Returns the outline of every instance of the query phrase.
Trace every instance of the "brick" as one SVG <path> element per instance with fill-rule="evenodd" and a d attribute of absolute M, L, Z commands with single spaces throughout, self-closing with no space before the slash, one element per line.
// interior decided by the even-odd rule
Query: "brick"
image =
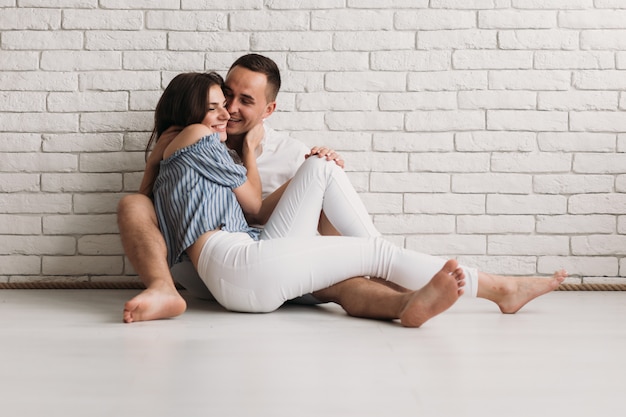
<path fill-rule="evenodd" d="M 489 82 L 490 88 L 498 90 L 504 89 L 509 90 L 566 90 L 570 88 L 571 76 L 569 72 L 563 71 L 551 71 L 533 70 L 531 71 L 503 71 L 491 72 L 489 76 Z"/>
<path fill-rule="evenodd" d="M 620 234 L 626 234 L 626 216 L 619 216 L 618 218 L 617 229 L 617 233 Z"/>
<path fill-rule="evenodd" d="M 570 275 L 595 276 L 616 276 L 618 272 L 618 262 L 617 258 L 611 257 L 590 257 L 558 256 L 546 256 L 538 258 L 538 271 L 541 273 L 550 274 L 561 269 L 565 269 Z"/>
<path fill-rule="evenodd" d="M 579 36 L 577 32 L 572 31 L 549 29 L 527 29 L 525 30 L 500 31 L 498 35 L 498 44 L 501 49 L 524 50 L 524 49 L 539 50 L 573 50 L 578 48 L 578 40 Z"/>
<path fill-rule="evenodd" d="M 572 86 L 581 90 L 621 90 L 626 89 L 626 74 L 624 71 L 604 70 L 588 70 L 586 71 L 580 71 L 573 73 L 572 82 Z"/>
<path fill-rule="evenodd" d="M 529 175 L 519 174 L 489 173 L 463 173 L 461 174 L 456 174 L 452 176 L 452 191 L 456 193 L 498 193 L 521 194 L 528 194 L 532 189 L 532 177 Z"/>
<path fill-rule="evenodd" d="M 89 91 L 87 92 L 53 92 L 48 95 L 47 103 L 49 112 L 95 112 L 124 111 L 128 110 L 128 92 L 95 92 Z"/>
<path fill-rule="evenodd" d="M 305 32 L 256 32 L 251 35 L 249 42 L 251 50 L 256 51 L 326 51 L 332 49 L 333 38 L 331 33 Z"/>
<path fill-rule="evenodd" d="M 554 255 L 569 255 L 569 238 L 565 236 L 549 236 L 527 235 L 492 235 L 488 237 L 488 254 L 493 255 L 535 255 L 539 256 Z"/>
<path fill-rule="evenodd" d="M 429 0 L 348 0 L 347 5 L 351 8 L 400 8 L 404 9 L 419 8 L 429 8 Z M 337 1 L 335 2 L 342 6 L 343 6 L 343 1 Z M 289 0 L 281 0 L 289 4 L 293 3 Z M 316 5 L 319 2 L 315 1 Z"/>
<path fill-rule="evenodd" d="M 69 133 L 67 134 L 49 134 L 43 135 L 43 139 L 42 148 L 44 152 L 91 152 L 114 151 L 122 150 L 122 144 L 123 138 L 121 133 L 100 133 L 96 134 L 80 133 Z"/>
<path fill-rule="evenodd" d="M 26 71 L 37 70 L 39 63 L 39 56 L 38 52 L 30 51 L 4 51 L 0 50 L 0 71 Z"/>
<path fill-rule="evenodd" d="M 602 194 L 588 194 L 572 195 L 569 199 L 569 203 L 568 212 L 572 214 L 614 214 L 619 215 L 626 212 L 626 194 L 618 194 L 604 193 Z"/>
<path fill-rule="evenodd" d="M 494 130 L 536 131 L 568 131 L 568 115 L 566 112 L 554 111 L 527 111 L 505 110 L 487 110 L 487 130 Z"/>
<path fill-rule="evenodd" d="M 410 171 L 427 172 L 485 172 L 489 170 L 490 159 L 490 155 L 486 153 L 460 153 L 454 152 L 452 153 L 415 153 L 410 155 L 409 160 L 409 167 Z"/>
<path fill-rule="evenodd" d="M 9 158 L 0 159 L 0 172 L 34 172 L 38 173 L 45 172 L 66 172 L 75 171 L 78 166 L 78 156 L 69 154 L 53 153 L 44 154 L 40 153 L 21 153 L 14 154 Z"/>
<path fill-rule="evenodd" d="M 117 216 L 114 214 L 98 215 L 71 215 L 43 216 L 43 232 L 47 235 L 80 234 L 105 234 L 118 232 L 117 223 Z"/>
<path fill-rule="evenodd" d="M 46 95 L 42 92 L 4 92 L 0 91 L 0 112 L 43 112 L 46 108 L 45 101 L 46 103 Z"/>
<path fill-rule="evenodd" d="M 379 153 L 371 152 L 363 154 L 364 153 L 359 153 L 356 157 L 347 152 L 341 153 L 345 159 L 351 163 L 345 169 L 357 171 L 368 171 L 379 170 L 383 172 L 405 172 L 407 169 L 407 161 L 408 157 L 406 154 L 385 152 Z"/>
<path fill-rule="evenodd" d="M 180 7 L 183 9 L 200 10 L 214 9 L 215 10 L 239 10 L 248 9 L 257 10 L 263 8 L 263 2 L 256 0 L 232 0 L 228 2 L 224 2 L 212 0 L 182 0 Z M 274 1 L 266 7 L 275 8 L 281 8 L 279 5 L 280 1 Z M 308 4 L 303 4 L 302 8 L 310 8 Z M 320 2 L 316 2 L 316 4 L 326 4 L 325 0 Z M 292 8 L 293 6 L 292 2 L 288 1 L 287 4 L 292 6 L 287 8 Z M 175 0 L 174 3 L 177 4 L 179 0 Z"/>
<path fill-rule="evenodd" d="M 296 106 L 298 110 L 303 111 L 373 111 L 378 109 L 378 96 L 373 93 L 353 92 L 355 93 L 333 92 L 318 92 L 320 93 L 298 94 L 296 98 Z M 384 110 L 394 110 L 392 109 L 381 109 Z"/>
<path fill-rule="evenodd" d="M 137 171 L 142 171 L 144 167 L 145 163 L 142 152 L 109 152 L 107 153 L 83 153 L 80 157 L 80 168 L 82 172 L 99 172 L 103 173 L 110 172 L 114 173 L 118 172 Z"/>
<path fill-rule="evenodd" d="M 400 214 L 403 210 L 403 198 L 401 194 L 387 193 L 362 193 L 358 195 L 363 202 L 369 214 Z"/>
<path fill-rule="evenodd" d="M 162 94 L 162 91 L 135 91 L 130 93 L 130 97 L 128 103 L 128 109 L 138 111 L 154 111 L 159 100 Z"/>
<path fill-rule="evenodd" d="M 537 105 L 537 93 L 525 91 L 458 91 L 458 106 L 462 109 L 508 109 L 531 110 L 535 109 Z"/>
<path fill-rule="evenodd" d="M 0 240 L 0 254 L 7 255 L 53 255 L 57 254 L 68 255 L 73 255 L 76 251 L 76 241 L 74 237 L 56 236 L 12 236 L 11 239 L 6 239 Z"/>
<path fill-rule="evenodd" d="M 167 33 L 155 31 L 100 31 L 88 31 L 85 35 L 85 49 L 90 50 L 111 50 L 115 51 L 134 50 L 164 50 L 167 46 Z"/>
<path fill-rule="evenodd" d="M 533 233 L 535 226 L 535 221 L 533 216 L 519 216 L 503 215 L 499 216 L 483 215 L 462 215 L 457 217 L 457 233 L 466 234 L 500 234 L 523 233 Z"/>
<path fill-rule="evenodd" d="M 487 213 L 490 214 L 546 214 L 565 214 L 567 209 L 567 198 L 563 196 L 557 195 L 509 195 L 500 194 L 496 195 L 487 195 Z"/>
<path fill-rule="evenodd" d="M 572 254 L 577 255 L 589 256 L 600 255 L 626 255 L 626 236 L 618 235 L 590 235 L 586 236 L 575 236 L 571 238 Z"/>
<path fill-rule="evenodd" d="M 38 216 L 15 214 L 6 215 L 4 214 L 0 214 L 0 234 L 5 235 L 38 235 L 42 233 L 41 218 Z"/>
<path fill-rule="evenodd" d="M 475 132 L 460 132 L 455 134 L 455 147 L 456 151 L 471 152 L 495 151 L 510 152 L 531 152 L 537 149 L 536 135 L 532 132 L 503 132 L 477 131 Z"/>
<path fill-rule="evenodd" d="M 404 209 L 405 213 L 443 214 L 453 214 L 457 215 L 472 214 L 481 214 L 485 212 L 485 197 L 482 195 L 477 195 L 467 194 L 463 195 L 449 194 L 432 194 L 427 196 L 416 194 L 407 194 L 405 197 Z"/>
<path fill-rule="evenodd" d="M 554 9 L 558 10 L 571 9 L 588 9 L 593 7 L 593 0 L 512 0 L 512 6 L 521 9 Z"/>
<path fill-rule="evenodd" d="M 615 182 L 615 188 L 617 192 L 626 192 L 626 175 L 618 175 Z"/>
<path fill-rule="evenodd" d="M 441 151 L 450 151 L 454 149 L 454 139 L 452 134 L 448 132 L 441 133 L 395 132 L 389 133 L 381 132 L 374 134 L 373 141 L 373 150 L 380 151 L 403 152 L 418 152 Z"/>
<path fill-rule="evenodd" d="M 621 112 L 599 111 L 583 111 L 579 112 L 570 112 L 570 127 L 572 131 L 610 132 L 622 132 L 626 131 L 626 120 Z"/>
<path fill-rule="evenodd" d="M 556 27 L 557 15 L 557 11 L 543 11 L 511 10 L 481 10 L 478 14 L 478 27 L 492 29 L 548 29 Z"/>
<path fill-rule="evenodd" d="M 26 30 L 45 31 L 48 33 L 60 29 L 61 25 L 61 10 L 28 8 L 29 7 L 21 4 L 19 8 L 3 8 L 0 18 L 0 28 L 3 32 L 3 36 L 10 30 Z"/>
<path fill-rule="evenodd" d="M 408 76 L 408 91 L 453 91 L 453 92 L 469 90 L 476 92 L 475 90 L 486 90 L 488 87 L 488 73 L 485 71 L 462 71 L 455 70 L 451 71 L 437 71 L 417 73 L 410 73 Z"/>
<path fill-rule="evenodd" d="M 418 49 L 497 49 L 497 32 L 488 30 L 463 29 L 461 30 L 442 30 L 420 31 L 417 36 L 417 43 Z"/>
<path fill-rule="evenodd" d="M 78 85 L 78 74 L 72 73 L 54 73 L 32 72 L 4 72 L 0 74 L 0 90 L 5 91 L 73 91 L 77 89 Z"/>
<path fill-rule="evenodd" d="M 370 182 L 371 191 L 376 192 L 448 192 L 450 188 L 450 177 L 448 174 L 432 173 L 382 173 L 372 172 Z"/>
<path fill-rule="evenodd" d="M 0 173 L 0 192 L 5 193 L 30 192 L 36 192 L 40 190 L 40 184 L 39 175 L 36 173 Z"/>
<path fill-rule="evenodd" d="M 244 51 L 249 51 L 251 42 L 250 34 L 246 33 L 210 32 L 171 32 L 168 38 L 168 49 L 176 51 L 194 51 L 194 54 L 179 55 L 184 58 L 183 63 L 176 64 L 176 54 L 165 54 L 161 51 L 154 51 L 154 55 L 157 59 L 162 55 L 169 58 L 174 64 L 170 67 L 164 66 L 163 69 L 174 70 L 182 66 L 185 61 L 194 63 L 186 71 L 193 69 L 202 70 L 202 65 L 197 64 L 204 60 L 203 56 L 195 51 L 206 51 L 210 52 L 223 51 L 239 51 L 243 54 Z M 183 66 L 182 70 L 186 70 Z"/>
<path fill-rule="evenodd" d="M 615 233 L 616 227 L 615 217 L 608 215 L 573 215 L 543 216 L 537 216 L 537 232 L 547 234 L 606 234 Z"/>
<path fill-rule="evenodd" d="M 479 130 L 485 128 L 485 116 L 483 111 L 471 111 L 419 111 L 406 114 L 406 129 L 409 131 L 430 131 L 434 132 L 441 131 L 448 131 Z"/>
<path fill-rule="evenodd" d="M 66 174 L 42 174 L 41 187 L 42 191 L 51 192 L 87 192 L 118 191 L 122 191 L 122 174 L 118 173 L 108 174 L 95 174 L 70 173 Z"/>
<path fill-rule="evenodd" d="M 403 110 L 407 111 L 420 110 L 456 110 L 457 106 L 456 94 L 452 92 L 404 92 L 400 93 L 383 93 L 379 95 L 380 109 L 386 111 L 392 111 Z"/>
<path fill-rule="evenodd" d="M 78 255 L 124 255 L 124 251 L 118 234 L 109 234 L 107 235 L 91 235 L 83 236 L 78 239 Z"/>
<path fill-rule="evenodd" d="M 408 10 L 401 13 L 396 14 L 394 26 L 398 30 L 438 30 L 461 29 L 471 29 L 476 28 L 476 12 L 472 11 L 442 10 L 437 10 L 431 9 L 427 10 L 412 11 Z"/>
<path fill-rule="evenodd" d="M 8 255 L 10 256 L 0 256 L 0 274 L 4 275 L 19 274 L 27 275 L 32 274 L 41 274 L 41 260 L 40 256 Z"/>
<path fill-rule="evenodd" d="M 615 60 L 612 52 L 607 52 L 560 51 L 538 51 L 535 55 L 535 68 L 541 70 L 577 69 L 582 70 L 607 69 L 611 69 L 615 67 Z"/>
<path fill-rule="evenodd" d="M 507 153 L 493 153 L 491 160 L 491 170 L 495 172 L 525 172 L 529 173 L 566 172 L 570 171 L 572 156 L 567 154 L 553 153 Z"/>
<path fill-rule="evenodd" d="M 41 144 L 41 134 L 35 133 L 28 133 L 0 132 L 0 152 L 36 152 L 40 150 Z"/>
<path fill-rule="evenodd" d="M 136 11 L 112 10 L 90 10 L 68 9 L 63 12 L 63 28 L 67 30 L 75 29 L 90 30 L 138 30 L 142 28 L 144 24 L 142 12 Z"/>
<path fill-rule="evenodd" d="M 280 112 L 274 112 L 271 117 L 271 126 L 278 130 L 294 130 L 298 129 L 309 130 L 326 130 L 323 112 L 304 112 L 300 113 L 290 112 Z"/>
<path fill-rule="evenodd" d="M 325 84 L 326 90 L 331 91 L 377 92 L 404 91 L 406 86 L 406 78 L 404 74 L 399 73 L 377 72 L 331 72 L 325 76 Z"/>
<path fill-rule="evenodd" d="M 310 29 L 311 19 L 309 11 L 301 11 L 296 11 L 236 11 L 229 14 L 231 31 L 240 32 L 249 31 L 253 32 L 260 31 L 306 31 Z"/>
<path fill-rule="evenodd" d="M 154 8 L 155 6 L 154 2 L 150 0 L 135 0 L 130 3 L 124 0 L 99 0 L 99 3 L 102 8 L 109 9 L 147 9 Z M 178 9 L 180 6 L 180 0 L 160 0 L 157 6 L 160 9 Z"/>
<path fill-rule="evenodd" d="M 333 33 L 332 42 L 332 46 L 334 50 L 343 51 L 364 51 L 389 50 L 389 46 L 392 45 L 394 50 L 410 49 L 415 49 L 415 34 L 411 32 L 383 31 L 355 31 L 352 27 L 349 31 Z M 289 37 L 295 36 L 290 33 Z M 324 41 L 324 45 L 328 44 Z M 318 38 L 321 35 L 317 34 Z"/>
<path fill-rule="evenodd" d="M 76 194 L 74 197 L 74 214 L 88 214 L 92 215 L 99 214 L 112 214 L 117 212 L 117 205 L 123 194 L 117 193 L 91 193 L 87 194 Z"/>
<path fill-rule="evenodd" d="M 432 255 L 449 257 L 455 255 L 482 255 L 486 253 L 486 240 L 484 236 L 474 235 L 457 235 L 448 234 L 444 235 L 414 236 L 406 237 L 406 248 L 412 250 Z"/>
<path fill-rule="evenodd" d="M 581 49 L 588 50 L 586 49 L 597 50 L 622 50 L 626 49 L 626 30 L 584 30 L 580 32 L 580 39 Z"/>
<path fill-rule="evenodd" d="M 479 69 L 528 69 L 532 68 L 533 62 L 533 53 L 529 51 L 484 50 L 456 50 L 452 56 L 452 61 L 454 69 L 462 69 L 466 70 Z"/>
<path fill-rule="evenodd" d="M 371 69 L 379 71 L 437 71 L 448 70 L 450 66 L 450 59 L 451 53 L 448 51 L 375 51 L 371 53 Z"/>
<path fill-rule="evenodd" d="M 579 111 L 602 110 L 617 110 L 618 98 L 617 92 L 591 91 L 565 91 L 561 92 L 540 92 L 538 95 L 538 109 L 543 110 L 570 110 Z"/>
<path fill-rule="evenodd" d="M 621 29 L 626 28 L 626 11 L 618 10 L 586 10 L 582 11 L 564 11 L 559 13 L 558 24 L 560 27 L 576 29 Z"/>
<path fill-rule="evenodd" d="M 338 151 L 368 151 L 372 150 L 372 134 L 361 132 L 332 132 L 332 135 L 327 132 L 290 132 L 290 137 L 309 145 L 311 147 L 323 144 Z"/>
<path fill-rule="evenodd" d="M 311 29 L 315 31 L 347 31 L 362 30 L 381 31 L 394 29 L 394 15 L 393 11 L 387 10 L 357 10 L 353 9 L 335 10 L 317 10 L 311 12 Z"/>
<path fill-rule="evenodd" d="M 290 70 L 323 71 L 360 71 L 368 69 L 368 54 L 364 52 L 296 52 L 288 55 L 287 62 Z"/>
<path fill-rule="evenodd" d="M 81 74 L 80 83 L 80 90 L 117 91 L 140 90 L 161 90 L 161 78 L 158 71 L 98 71 Z"/>
<path fill-rule="evenodd" d="M 151 131 L 154 124 L 154 116 L 153 112 L 99 112 L 97 113 L 82 113 L 80 121 L 81 131 L 91 133 L 91 132 L 132 131 L 142 131 L 146 132 Z"/>
<path fill-rule="evenodd" d="M 122 273 L 123 269 L 123 258 L 120 256 L 74 256 L 70 257 L 64 256 L 44 256 L 42 260 L 42 273 L 46 275 L 58 275 L 62 276 L 83 275 L 118 275 Z"/>
<path fill-rule="evenodd" d="M 402 113 L 392 112 L 337 112 L 325 114 L 325 120 L 327 125 L 330 130 L 346 130 L 350 131 L 373 130 L 387 131 L 396 130 L 402 130 L 404 121 L 404 117 Z"/>
<path fill-rule="evenodd" d="M 543 133 L 538 133 L 538 139 L 539 149 L 543 151 L 554 152 L 615 152 L 616 148 L 616 140 L 614 134 L 595 133 L 561 132 L 553 132 Z"/>
<path fill-rule="evenodd" d="M 418 233 L 422 234 L 441 233 L 453 233 L 454 229 L 454 216 L 440 215 L 405 214 L 401 215 L 376 215 L 374 218 L 375 227 L 382 233 L 389 234 L 397 234 Z"/>
<path fill-rule="evenodd" d="M 122 68 L 122 55 L 120 52 L 98 51 L 43 51 L 41 59 L 41 67 L 43 70 L 56 71 L 76 71 L 99 70 L 114 70 Z"/>
<path fill-rule="evenodd" d="M 574 194 L 597 193 L 606 193 L 612 191 L 614 179 L 611 175 L 580 175 L 566 174 L 564 175 L 539 175 L 535 176 L 533 184 L 533 191 L 540 194 Z"/>

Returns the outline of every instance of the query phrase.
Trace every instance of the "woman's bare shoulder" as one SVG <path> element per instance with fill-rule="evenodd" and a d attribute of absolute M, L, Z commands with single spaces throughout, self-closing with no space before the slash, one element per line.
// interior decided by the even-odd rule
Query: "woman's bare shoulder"
<path fill-rule="evenodd" d="M 165 150 L 163 156 L 163 160 L 174 154 L 178 150 L 194 144 L 204 137 L 214 132 L 208 127 L 202 124 L 193 124 L 184 128 L 172 141 Z"/>

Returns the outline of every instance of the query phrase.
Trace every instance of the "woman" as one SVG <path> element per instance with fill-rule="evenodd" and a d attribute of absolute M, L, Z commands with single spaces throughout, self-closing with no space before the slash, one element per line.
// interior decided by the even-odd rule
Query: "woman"
<path fill-rule="evenodd" d="M 245 141 L 243 153 L 243 167 L 234 163 L 224 145 L 226 123 L 229 117 L 224 106 L 221 77 L 213 74 L 182 74 L 170 82 L 159 103 L 154 131 L 165 132 L 172 127 L 158 115 L 161 107 L 174 107 L 196 114 L 164 150 L 159 174 L 154 186 L 154 197 L 160 226 L 166 238 L 170 265 L 178 261 L 185 250 L 201 277 L 220 304 L 230 310 L 246 312 L 269 312 L 279 307 L 286 300 L 327 287 L 351 277 L 365 275 L 384 278 L 407 288 L 422 290 L 410 296 L 399 317 L 404 325 L 417 326 L 452 305 L 464 291 L 466 273 L 468 291 L 476 297 L 478 289 L 478 274 L 476 270 L 459 268 L 455 261 L 445 261 L 399 248 L 382 239 L 373 226 L 367 212 L 341 169 L 320 159 L 312 158 L 305 162 L 289 185 L 263 231 L 247 226 L 245 215 L 256 215 L 262 203 L 254 152 L 259 140 L 254 130 Z M 351 237 L 329 237 L 315 236 L 321 209 L 342 235 Z M 207 91 L 208 99 L 202 100 L 198 91 Z"/>

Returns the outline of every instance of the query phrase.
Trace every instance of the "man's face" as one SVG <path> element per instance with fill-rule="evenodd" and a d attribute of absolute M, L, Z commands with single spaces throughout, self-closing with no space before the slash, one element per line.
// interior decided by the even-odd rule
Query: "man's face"
<path fill-rule="evenodd" d="M 266 98 L 267 78 L 264 74 L 254 72 L 242 67 L 237 66 L 230 70 L 225 81 L 226 86 L 225 93 L 227 104 L 227 109 L 230 115 L 230 120 L 228 121 L 227 130 L 228 135 L 241 135 L 246 133 L 251 130 L 254 126 L 260 123 L 274 111 L 276 104 L 275 102 L 268 103 Z"/>

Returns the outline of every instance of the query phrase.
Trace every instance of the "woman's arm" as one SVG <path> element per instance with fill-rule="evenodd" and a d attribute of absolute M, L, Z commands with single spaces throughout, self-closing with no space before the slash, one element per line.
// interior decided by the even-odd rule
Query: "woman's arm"
<path fill-rule="evenodd" d="M 138 192 L 150 197 L 152 194 L 153 186 L 159 171 L 160 161 L 163 160 L 164 151 L 170 144 L 177 135 L 181 132 L 182 128 L 177 126 L 172 126 L 165 131 L 157 140 L 156 143 L 147 160 L 141 184 Z"/>
<path fill-rule="evenodd" d="M 256 163 L 257 153 L 257 148 L 259 147 L 264 135 L 263 125 L 258 125 L 248 132 L 244 140 L 242 148 L 242 160 L 247 172 L 247 181 L 239 187 L 233 190 L 244 212 L 247 217 L 256 216 L 261 208 L 262 200 L 262 193 L 261 182 Z"/>

